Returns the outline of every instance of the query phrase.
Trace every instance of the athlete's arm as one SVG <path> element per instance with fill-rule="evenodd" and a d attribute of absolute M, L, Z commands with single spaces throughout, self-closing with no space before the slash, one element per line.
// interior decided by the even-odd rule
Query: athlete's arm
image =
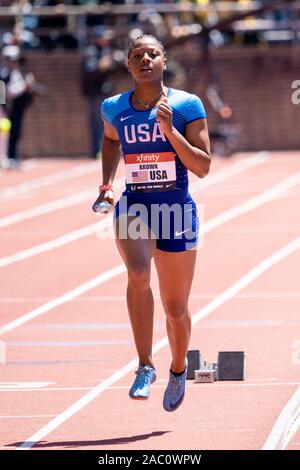
<path fill-rule="evenodd" d="M 103 120 L 104 124 L 104 134 L 101 151 L 102 157 L 102 164 L 103 184 L 112 184 L 115 176 L 120 159 L 121 152 L 120 151 L 120 143 L 118 134 L 115 128 L 110 124 Z"/>
<path fill-rule="evenodd" d="M 211 162 L 209 136 L 206 119 L 199 119 L 187 124 L 186 127 L 184 136 L 179 133 L 172 123 L 172 108 L 166 103 L 161 103 L 158 110 L 157 118 L 160 123 L 160 127 L 175 150 L 185 167 L 199 177 L 203 177 L 207 175 L 209 171 Z"/>
<path fill-rule="evenodd" d="M 104 122 L 104 135 L 101 149 L 102 159 L 102 166 L 103 184 L 112 184 L 114 180 L 120 158 L 121 153 L 120 148 L 120 143 L 119 138 L 117 132 L 113 126 L 105 121 Z M 101 192 L 93 205 L 93 210 L 97 213 L 99 210 L 100 204 L 105 200 L 106 196 L 106 192 Z M 114 204 L 113 203 L 109 197 L 110 203 Z"/>

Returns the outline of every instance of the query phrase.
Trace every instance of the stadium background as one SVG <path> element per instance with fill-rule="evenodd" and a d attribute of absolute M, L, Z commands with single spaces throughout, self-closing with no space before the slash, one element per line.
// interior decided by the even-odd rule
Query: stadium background
<path fill-rule="evenodd" d="M 46 88 L 46 93 L 36 97 L 26 116 L 20 151 L 22 158 L 37 157 L 64 157 L 89 156 L 90 139 L 88 98 L 84 90 L 88 85 L 88 73 L 85 69 L 85 63 L 91 44 L 95 44 L 100 36 L 108 38 L 114 64 L 109 78 L 110 86 L 108 95 L 121 92 L 130 87 L 130 78 L 124 66 L 124 52 L 129 40 L 140 31 L 156 34 L 169 48 L 170 66 L 171 72 L 167 78 L 167 83 L 175 87 L 182 88 L 201 96 L 208 111 L 208 121 L 212 132 L 222 124 L 222 119 L 208 98 L 207 90 L 212 85 L 216 88 L 222 100 L 232 108 L 233 114 L 228 121 L 230 126 L 239 128 L 234 150 L 252 151 L 260 149 L 275 150 L 294 150 L 299 148 L 299 137 L 295 123 L 299 122 L 300 106 L 291 106 L 292 84 L 300 75 L 299 51 L 300 47 L 300 1 L 212 1 L 207 0 L 154 2 L 126 1 L 102 2 L 98 0 L 48 0 L 16 1 L 0 0 L 0 31 L 2 47 L 13 42 L 20 45 L 27 60 L 27 67 Z M 100 91 L 99 100 L 106 94 Z"/>

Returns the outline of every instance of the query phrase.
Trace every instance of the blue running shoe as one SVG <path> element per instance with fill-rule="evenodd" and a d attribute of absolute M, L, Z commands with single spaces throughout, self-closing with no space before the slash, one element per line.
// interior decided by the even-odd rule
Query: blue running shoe
<path fill-rule="evenodd" d="M 175 411 L 179 407 L 183 401 L 185 394 L 185 388 L 187 373 L 187 360 L 186 362 L 186 368 L 184 372 L 179 376 L 175 376 L 170 370 L 169 377 L 169 381 L 166 389 L 164 394 L 163 405 L 164 409 L 169 412 Z"/>
<path fill-rule="evenodd" d="M 155 369 L 147 365 L 145 366 L 140 366 L 136 372 L 136 377 L 134 382 L 129 392 L 130 398 L 137 400 L 145 400 L 149 398 L 150 392 L 150 385 L 155 382 L 156 378 L 156 373 Z"/>

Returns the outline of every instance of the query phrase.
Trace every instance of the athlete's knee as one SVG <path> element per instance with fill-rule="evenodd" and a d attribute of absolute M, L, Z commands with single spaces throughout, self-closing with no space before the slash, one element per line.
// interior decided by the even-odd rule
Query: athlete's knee
<path fill-rule="evenodd" d="M 188 316 L 188 308 L 186 303 L 179 302 L 177 301 L 172 300 L 164 302 L 164 308 L 168 321 L 175 322 L 179 322 L 183 320 L 184 318 Z"/>
<path fill-rule="evenodd" d="M 127 267 L 128 275 L 128 281 L 129 285 L 136 287 L 142 287 L 140 286 L 146 287 L 150 285 L 150 265 L 146 263 L 141 262 L 139 263 L 133 264 Z"/>

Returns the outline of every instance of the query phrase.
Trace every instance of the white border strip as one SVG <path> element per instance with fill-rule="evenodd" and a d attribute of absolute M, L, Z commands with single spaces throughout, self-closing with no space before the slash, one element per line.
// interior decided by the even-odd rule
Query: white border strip
<path fill-rule="evenodd" d="M 100 383 L 90 391 L 59 415 L 21 444 L 18 449 L 23 450 L 28 450 L 56 429 L 70 418 L 81 410 L 102 393 L 130 372 L 137 366 L 138 358 L 136 357 L 119 370 Z M 259 264 L 221 294 L 215 299 L 197 312 L 192 317 L 192 322 L 195 324 L 215 310 L 255 280 L 265 272 L 279 262 L 300 248 L 300 236 L 269 257 Z M 155 354 L 168 344 L 168 338 L 166 336 L 156 343 L 153 348 L 153 354 Z"/>

